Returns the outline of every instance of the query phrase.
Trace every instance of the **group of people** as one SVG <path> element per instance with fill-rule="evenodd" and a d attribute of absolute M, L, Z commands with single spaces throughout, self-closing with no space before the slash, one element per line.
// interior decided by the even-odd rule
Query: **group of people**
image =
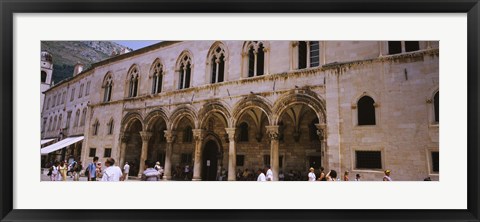
<path fill-rule="evenodd" d="M 66 160 L 62 161 L 56 161 L 52 163 L 48 164 L 48 171 L 47 176 L 49 176 L 51 181 L 66 181 L 70 173 L 70 177 L 75 181 L 78 181 L 80 176 L 80 172 L 82 171 L 83 167 L 81 161 L 77 162 L 74 159 L 70 164 L 69 162 L 68 164 Z"/>

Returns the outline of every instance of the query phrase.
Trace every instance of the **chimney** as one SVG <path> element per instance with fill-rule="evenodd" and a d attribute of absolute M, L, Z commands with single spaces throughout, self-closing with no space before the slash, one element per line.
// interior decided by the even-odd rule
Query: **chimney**
<path fill-rule="evenodd" d="M 74 68 L 74 71 L 73 76 L 77 75 L 83 71 L 84 66 L 81 62 L 77 62 Z"/>

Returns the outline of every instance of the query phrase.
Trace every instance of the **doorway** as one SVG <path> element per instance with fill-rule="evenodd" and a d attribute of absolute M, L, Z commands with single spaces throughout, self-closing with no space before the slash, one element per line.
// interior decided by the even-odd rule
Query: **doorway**
<path fill-rule="evenodd" d="M 309 167 L 312 167 L 317 170 L 321 167 L 321 156 L 310 156 L 309 159 Z"/>
<path fill-rule="evenodd" d="M 218 151 L 218 146 L 216 142 L 212 140 L 211 140 L 206 143 L 204 149 L 203 149 L 202 170 L 202 180 L 205 181 L 214 181 L 216 180 L 217 172 L 217 163 L 218 159 L 217 155 Z"/>

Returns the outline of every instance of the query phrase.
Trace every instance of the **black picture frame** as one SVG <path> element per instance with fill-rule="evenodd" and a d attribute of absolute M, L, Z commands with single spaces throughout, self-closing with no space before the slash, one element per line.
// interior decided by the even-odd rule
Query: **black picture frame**
<path fill-rule="evenodd" d="M 225 220 L 246 221 L 295 221 L 299 220 L 312 221 L 370 221 L 374 220 L 405 221 L 480 221 L 479 211 L 479 176 L 478 163 L 480 159 L 478 148 L 480 138 L 478 134 L 479 83 L 479 23 L 480 5 L 478 0 L 414 0 L 408 1 L 386 0 L 382 1 L 374 0 L 304 0 L 300 1 L 290 0 L 233 0 L 229 1 L 213 0 L 156 0 L 116 0 L 85 1 L 47 0 L 0 0 L 1 19 L 2 23 L 0 28 L 1 36 L 0 46 L 2 53 L 0 64 L 1 70 L 0 80 L 1 84 L 1 109 L 0 120 L 1 126 L 0 142 L 1 146 L 0 155 L 2 166 L 0 170 L 0 183 L 1 187 L 0 202 L 1 221 L 131 221 L 221 221 Z M 13 117 L 15 113 L 13 106 L 13 13 L 82 13 L 126 13 L 130 12 L 147 13 L 159 12 L 164 13 L 179 12 L 192 13 L 217 12 L 230 13 L 321 13 L 467 13 L 468 33 L 468 141 L 468 174 L 467 183 L 468 201 L 466 210 L 61 210 L 23 210 L 13 209 L 13 137 Z"/>

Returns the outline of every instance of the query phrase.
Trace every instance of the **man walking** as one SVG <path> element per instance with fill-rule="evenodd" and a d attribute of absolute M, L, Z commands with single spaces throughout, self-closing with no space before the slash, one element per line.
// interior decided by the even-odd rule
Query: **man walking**
<path fill-rule="evenodd" d="M 113 158 L 108 158 L 105 163 L 106 168 L 107 167 L 103 172 L 101 181 L 112 181 L 114 182 L 123 181 L 122 171 L 120 168 L 120 167 L 114 165 L 115 161 Z"/>
<path fill-rule="evenodd" d="M 88 181 L 96 181 L 96 168 L 97 162 L 99 158 L 95 156 L 93 159 L 93 162 L 89 164 L 87 168 L 88 172 Z"/>
<path fill-rule="evenodd" d="M 273 181 L 273 172 L 270 167 L 271 166 L 267 166 L 266 175 L 266 180 L 269 181 Z"/>

